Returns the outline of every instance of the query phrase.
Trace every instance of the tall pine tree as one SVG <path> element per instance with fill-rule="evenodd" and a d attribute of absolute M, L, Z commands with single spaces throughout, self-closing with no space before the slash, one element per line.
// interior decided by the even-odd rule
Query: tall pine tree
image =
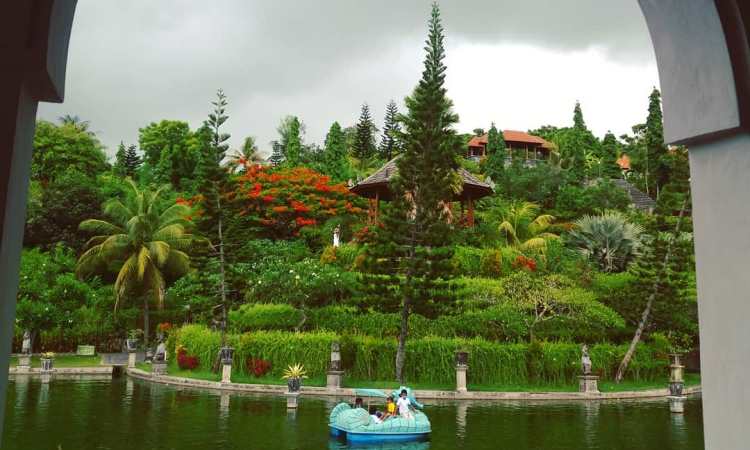
<path fill-rule="evenodd" d="M 299 120 L 295 115 L 290 120 L 288 133 L 285 137 L 286 141 L 284 144 L 284 149 L 285 163 L 291 166 L 297 166 L 301 163 L 303 148 L 301 134 L 301 124 Z"/>
<path fill-rule="evenodd" d="M 356 127 L 356 135 L 354 145 L 354 156 L 363 161 L 369 160 L 376 154 L 375 135 L 377 129 L 373 123 L 368 103 L 364 103 L 361 108 L 360 117 Z"/>
<path fill-rule="evenodd" d="M 398 109 L 395 101 L 391 100 L 388 104 L 386 108 L 385 120 L 383 132 L 379 149 L 381 159 L 388 161 L 392 159 L 395 156 L 401 153 L 401 145 L 398 137 L 401 129 L 398 119 Z"/>
<path fill-rule="evenodd" d="M 649 105 L 645 133 L 645 149 L 646 153 L 645 164 L 645 173 L 647 188 L 647 193 L 658 198 L 659 190 L 669 182 L 669 164 L 667 154 L 667 147 L 664 142 L 663 123 L 660 93 L 655 87 L 649 97 Z"/>
<path fill-rule="evenodd" d="M 231 135 L 222 132 L 221 127 L 229 117 L 225 114 L 227 103 L 226 97 L 220 88 L 217 93 L 217 100 L 211 103 L 214 108 L 204 126 L 211 130 L 210 140 L 203 148 L 198 168 L 199 182 L 199 193 L 202 199 L 201 203 L 202 213 L 198 225 L 204 236 L 208 237 L 218 257 L 219 269 L 219 291 L 222 310 L 223 331 L 225 331 L 228 305 L 227 300 L 224 234 L 224 209 L 222 205 L 222 198 L 228 189 L 229 175 L 227 168 L 222 163 L 229 147 L 227 142 Z M 225 333 L 222 333 L 222 344 L 225 345 Z"/>
<path fill-rule="evenodd" d="M 350 165 L 347 153 L 346 139 L 343 130 L 338 122 L 334 122 L 330 128 L 325 140 L 325 147 L 323 155 L 323 172 L 330 176 L 335 181 L 340 182 L 348 180 L 352 175 L 352 169 Z"/>
<path fill-rule="evenodd" d="M 141 165 L 142 161 L 137 152 L 135 145 L 131 145 L 126 148 L 126 147 L 122 141 L 118 147 L 115 163 L 113 166 L 113 170 L 118 176 L 125 177 L 129 177 L 133 178 Z"/>
<path fill-rule="evenodd" d="M 606 179 L 621 178 L 621 172 L 617 163 L 618 153 L 618 143 L 616 138 L 612 132 L 608 130 L 603 139 L 601 149 L 601 177 Z"/>
<path fill-rule="evenodd" d="M 438 6 L 433 3 L 422 78 L 410 97 L 406 97 L 407 114 L 398 117 L 405 128 L 401 135 L 405 150 L 397 161 L 398 172 L 391 182 L 392 202 L 382 216 L 382 226 L 376 227 L 374 244 L 367 248 L 366 267 L 372 278 L 370 285 L 378 284 L 379 297 L 387 302 L 396 299 L 400 302 L 401 320 L 395 367 L 397 379 L 403 383 L 409 317 L 413 310 L 428 315 L 435 315 L 450 304 L 453 297 L 447 282 L 452 274 L 450 238 L 452 230 L 448 218 L 448 207 L 454 195 L 461 187 L 461 179 L 457 172 L 462 143 L 452 126 L 458 122 L 458 116 L 452 112 L 452 102 L 446 97 L 443 33 Z"/>
<path fill-rule="evenodd" d="M 496 183 L 500 181 L 504 173 L 505 168 L 506 150 L 506 145 L 504 139 L 503 132 L 498 130 L 493 122 L 488 133 L 487 154 L 486 158 L 483 162 L 484 166 L 484 173 L 492 179 Z"/>

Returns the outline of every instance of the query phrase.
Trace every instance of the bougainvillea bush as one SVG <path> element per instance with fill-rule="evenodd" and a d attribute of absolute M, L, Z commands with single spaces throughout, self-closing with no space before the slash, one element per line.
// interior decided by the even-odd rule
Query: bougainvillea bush
<path fill-rule="evenodd" d="M 334 184 L 330 178 L 311 169 L 302 167 L 290 168 L 275 168 L 257 165 L 252 165 L 237 179 L 236 188 L 226 196 L 236 214 L 232 225 L 235 230 L 254 230 L 262 237 L 277 239 L 287 239 L 299 236 L 304 228 L 320 226 L 333 219 L 344 219 L 355 220 L 364 213 L 364 200 L 351 193 L 344 183 Z"/>
<path fill-rule="evenodd" d="M 183 370 L 193 370 L 197 368 L 200 364 L 199 358 L 194 355 L 188 355 L 187 351 L 184 347 L 180 346 L 177 350 L 177 363 L 179 368 Z"/>

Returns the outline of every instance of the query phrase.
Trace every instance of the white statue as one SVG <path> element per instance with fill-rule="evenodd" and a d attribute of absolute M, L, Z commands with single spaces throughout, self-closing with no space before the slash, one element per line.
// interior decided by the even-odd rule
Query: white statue
<path fill-rule="evenodd" d="M 25 354 L 30 354 L 31 352 L 31 336 L 29 330 L 25 330 L 23 335 L 22 346 L 22 353 Z"/>
<path fill-rule="evenodd" d="M 164 362 L 167 360 L 167 356 L 166 347 L 165 343 L 163 341 L 158 344 L 154 357 L 154 360 L 158 362 Z"/>
<path fill-rule="evenodd" d="M 340 226 L 338 225 L 334 228 L 333 233 L 333 247 L 339 247 L 340 245 Z"/>

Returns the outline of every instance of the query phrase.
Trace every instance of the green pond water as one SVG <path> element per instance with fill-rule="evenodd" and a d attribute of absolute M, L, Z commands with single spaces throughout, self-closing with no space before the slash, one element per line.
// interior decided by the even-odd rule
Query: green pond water
<path fill-rule="evenodd" d="M 298 411 L 287 411 L 284 397 L 228 394 L 151 384 L 126 378 L 104 379 L 54 380 L 48 384 L 42 384 L 38 378 L 19 377 L 9 383 L 2 446 L 4 450 L 27 449 L 74 450 L 97 449 L 339 449 L 348 448 L 345 442 L 330 439 L 326 417 L 337 401 L 303 396 Z M 630 449 L 646 450 L 683 449 L 703 449 L 702 414 L 700 397 L 688 399 L 683 416 L 670 414 L 667 400 L 614 402 L 531 403 L 527 402 L 424 402 L 434 430 L 428 442 L 369 446 L 364 448 L 393 450 L 484 449 L 534 450 L 538 449 L 607 450 Z"/>

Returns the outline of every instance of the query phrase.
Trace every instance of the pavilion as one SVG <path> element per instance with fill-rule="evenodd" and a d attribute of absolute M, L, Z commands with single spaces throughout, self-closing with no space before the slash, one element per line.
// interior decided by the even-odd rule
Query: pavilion
<path fill-rule="evenodd" d="M 393 198 L 389 185 L 392 178 L 398 171 L 396 161 L 398 156 L 389 161 L 377 171 L 371 175 L 350 188 L 350 191 L 358 195 L 369 199 L 369 216 L 371 221 L 375 221 L 378 216 L 380 201 L 389 201 Z M 461 202 L 463 219 L 469 227 L 474 226 L 474 202 L 493 193 L 492 187 L 488 184 L 479 180 L 462 167 L 457 170 L 463 181 L 462 190 L 454 196 L 453 202 Z"/>

